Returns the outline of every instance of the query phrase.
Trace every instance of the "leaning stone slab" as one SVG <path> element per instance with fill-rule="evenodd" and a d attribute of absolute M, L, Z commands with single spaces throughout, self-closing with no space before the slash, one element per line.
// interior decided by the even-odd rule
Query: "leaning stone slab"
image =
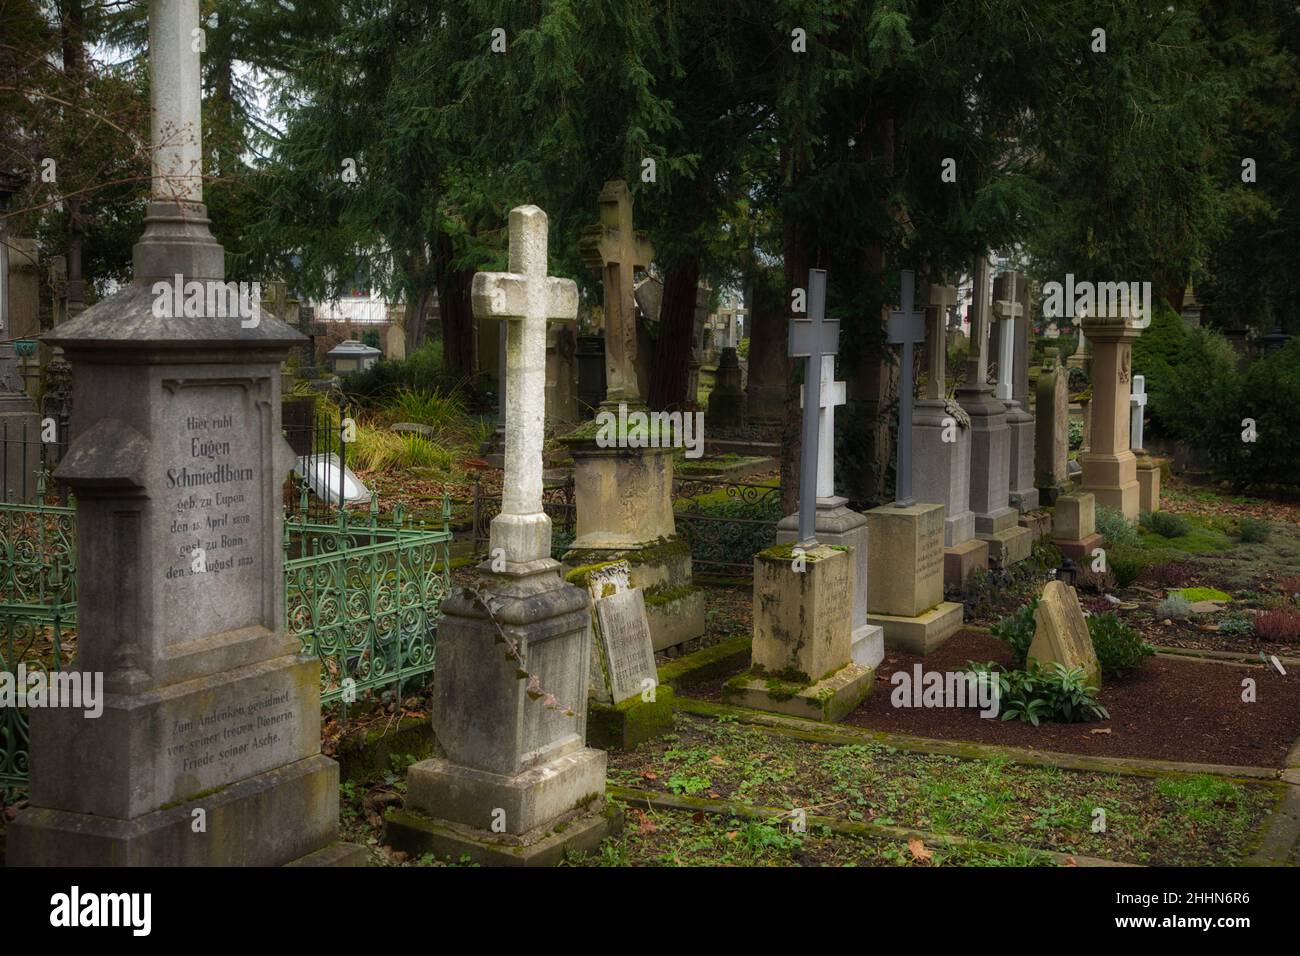
<path fill-rule="evenodd" d="M 1075 589 L 1058 580 L 1053 580 L 1046 585 L 1035 612 L 1035 634 L 1028 652 L 1028 659 L 1045 665 L 1055 661 L 1071 668 L 1078 667 L 1083 669 L 1086 681 L 1094 687 L 1101 687 L 1101 670 Z"/>

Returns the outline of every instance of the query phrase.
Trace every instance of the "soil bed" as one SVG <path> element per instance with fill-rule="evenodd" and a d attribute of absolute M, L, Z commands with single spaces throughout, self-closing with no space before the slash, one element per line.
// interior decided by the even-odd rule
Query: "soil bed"
<path fill-rule="evenodd" d="M 860 727 L 937 739 L 969 741 L 1053 752 L 1279 768 L 1300 733 L 1300 675 L 1293 669 L 1284 677 L 1269 669 L 1160 657 L 1148 659 L 1136 676 L 1105 681 L 1100 698 L 1112 720 L 1083 723 L 1041 723 L 1037 728 L 1025 722 L 980 718 L 977 711 L 952 708 L 895 708 L 891 703 L 891 675 L 900 669 L 911 674 L 914 664 L 921 663 L 925 671 L 964 671 L 970 661 L 1010 663 L 1011 655 L 1003 643 L 989 634 L 963 631 L 927 657 L 889 651 L 878 671 L 874 694 L 844 721 Z M 719 701 L 723 677 L 691 688 L 690 696 Z M 1249 705 L 1241 700 L 1243 678 L 1255 679 L 1257 700 Z"/>

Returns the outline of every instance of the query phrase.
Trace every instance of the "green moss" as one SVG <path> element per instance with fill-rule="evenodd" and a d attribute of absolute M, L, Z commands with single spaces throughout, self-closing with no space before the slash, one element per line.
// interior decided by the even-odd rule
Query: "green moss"
<path fill-rule="evenodd" d="M 1225 592 L 1214 588 L 1206 587 L 1199 587 L 1195 588 L 1187 588 L 1172 592 L 1192 603 L 1203 601 L 1220 601 L 1225 602 L 1231 600 L 1231 596 Z"/>
<path fill-rule="evenodd" d="M 756 557 L 765 560 L 783 562 L 794 561 L 794 549 L 799 546 L 794 542 L 780 544 L 774 545 L 759 552 Z M 804 549 L 804 560 L 809 563 L 826 559 L 830 555 L 820 555 L 815 552 Z M 818 547 L 841 552 L 849 550 L 845 545 L 820 545 Z"/>
<path fill-rule="evenodd" d="M 645 596 L 645 603 L 647 608 L 664 606 L 680 600 L 702 590 L 694 585 L 684 585 L 676 587 L 667 587 L 662 585 L 647 590 Z"/>
<path fill-rule="evenodd" d="M 744 667 L 751 657 L 752 639 L 745 634 L 702 649 L 669 662 L 658 668 L 658 678 L 661 685 L 669 685 L 680 690 L 718 677 Z"/>
<path fill-rule="evenodd" d="M 587 564 L 574 568 L 565 574 L 565 581 L 579 587 L 586 588 L 589 576 L 593 573 L 617 563 L 618 559 Z"/>
<path fill-rule="evenodd" d="M 615 705 L 589 701 L 587 717 L 587 740 L 589 745 L 601 749 L 631 749 L 643 742 L 671 732 L 673 725 L 673 706 L 675 695 L 672 688 L 662 683 L 655 687 L 655 701 L 643 701 L 639 695 Z"/>

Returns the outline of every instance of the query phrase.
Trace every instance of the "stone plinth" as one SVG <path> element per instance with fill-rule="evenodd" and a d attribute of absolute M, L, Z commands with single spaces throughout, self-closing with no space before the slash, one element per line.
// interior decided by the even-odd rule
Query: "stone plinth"
<path fill-rule="evenodd" d="M 944 554 L 943 543 L 944 506 L 935 504 L 919 504 L 910 506 L 888 505 L 868 511 L 869 571 L 872 583 L 868 604 L 869 622 L 883 627 L 886 646 L 917 653 L 928 653 L 958 630 L 962 621 L 962 605 L 943 601 Z"/>
<path fill-rule="evenodd" d="M 820 544 L 798 557 L 790 545 L 778 545 L 754 556 L 754 634 L 751 669 L 724 684 L 723 697 L 743 706 L 829 721 L 840 720 L 868 696 L 874 685 L 874 671 L 851 661 L 851 633 L 854 579 L 851 552 Z"/>
<path fill-rule="evenodd" d="M 1103 540 L 1101 535 L 1095 532 L 1095 497 L 1089 493 L 1058 496 L 1053 517 L 1053 542 L 1062 554 L 1078 562 L 1089 556 L 1095 548 L 1102 546 Z"/>
<path fill-rule="evenodd" d="M 89 720 L 79 708 L 34 709 L 31 714 L 31 803 L 8 831 L 11 865 L 279 865 L 312 855 L 337 839 L 338 765 L 320 755 L 319 662 L 285 632 L 281 494 L 294 457 L 280 429 L 280 363 L 300 338 L 266 311 L 254 328 L 243 328 L 239 317 L 158 317 L 148 285 L 133 285 L 63 324 L 47 341 L 62 346 L 74 369 L 74 438 L 56 473 L 76 492 L 80 605 L 77 671 L 104 674 L 103 715 Z"/>
<path fill-rule="evenodd" d="M 1031 533 L 1017 525 L 1018 510 L 1010 506 L 1010 433 L 1005 405 L 995 397 L 987 385 L 961 389 L 956 396 L 971 419 L 970 506 L 975 515 L 975 535 L 988 543 L 990 566 L 1005 567 L 1027 557 L 1032 546 Z"/>
<path fill-rule="evenodd" d="M 704 593 L 693 584 L 690 545 L 676 534 L 672 506 L 672 448 L 601 448 L 595 443 L 596 425 L 590 422 L 564 440 L 573 454 L 577 516 L 575 541 L 563 558 L 566 571 L 624 559 L 630 564 L 630 585 L 644 589 L 652 640 L 656 651 L 681 644 L 705 633 Z"/>
<path fill-rule="evenodd" d="M 1137 457 L 1136 468 L 1136 478 L 1139 488 L 1139 508 L 1141 512 L 1154 512 L 1160 510 L 1160 488 L 1161 478 L 1160 461 L 1148 455 L 1141 455 Z"/>
<path fill-rule="evenodd" d="M 422 844 L 453 855 L 465 854 L 482 863 L 520 862 L 551 863 L 554 836 L 584 840 L 609 829 L 601 813 L 605 783 L 605 753 L 585 746 L 586 707 L 591 659 L 591 636 L 587 594 L 560 580 L 558 562 L 543 558 L 513 574 L 483 575 L 475 587 L 482 600 L 466 589 L 457 589 L 444 601 L 433 690 L 432 721 L 439 757 L 414 764 L 408 771 L 407 815 L 389 816 L 385 833 L 395 844 Z M 504 651 L 497 627 L 514 641 L 530 677 L 521 676 L 519 663 Z M 541 693 L 554 696 L 554 707 L 528 693 L 531 677 L 536 677 Z M 490 617 L 483 601 L 494 607 Z"/>
<path fill-rule="evenodd" d="M 1014 401 L 1008 405 L 1009 467 L 1009 505 L 1023 514 L 1039 508 L 1039 493 L 1034 480 L 1035 446 L 1035 418 Z"/>
<path fill-rule="evenodd" d="M 944 546 L 950 548 L 968 541 L 975 535 L 975 516 L 970 507 L 971 434 L 970 428 L 963 427 L 944 400 L 918 400 L 915 405 L 912 433 L 913 437 L 913 493 L 917 501 L 945 505 Z"/>
<path fill-rule="evenodd" d="M 1095 494 L 1097 505 L 1119 509 L 1130 522 L 1137 520 L 1140 505 L 1135 456 L 1130 446 L 1131 347 L 1141 330 L 1124 320 L 1086 317 L 1082 327 L 1093 347 L 1092 364 L 1093 396 L 1090 411 L 1091 425 L 1088 451 L 1080 456 L 1083 473 L 1082 488 Z"/>
<path fill-rule="evenodd" d="M 875 669 L 884 657 L 883 631 L 868 623 L 867 596 L 869 592 L 868 542 L 867 521 L 863 515 L 848 508 L 844 497 L 819 498 L 817 502 L 815 532 L 819 544 L 850 547 L 854 578 L 851 641 L 851 658 L 857 665 Z M 787 516 L 778 523 L 777 544 L 788 544 L 796 541 L 798 518 L 797 514 Z"/>

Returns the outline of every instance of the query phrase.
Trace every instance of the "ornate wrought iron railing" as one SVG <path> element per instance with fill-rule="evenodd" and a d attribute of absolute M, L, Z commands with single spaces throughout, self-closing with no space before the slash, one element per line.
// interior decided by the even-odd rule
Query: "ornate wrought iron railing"
<path fill-rule="evenodd" d="M 285 519 L 284 588 L 288 631 L 298 637 L 304 652 L 315 654 L 321 660 L 322 702 L 353 703 L 362 692 L 392 685 L 397 692 L 402 682 L 433 669 L 436 628 L 442 601 L 450 587 L 451 501 L 444 496 L 442 530 L 433 530 L 407 522 L 399 504 L 389 525 L 378 521 L 378 497 L 372 494 L 369 521 L 352 519 L 344 509 L 330 523 L 310 521 L 305 501 L 299 511 L 302 517 Z"/>
<path fill-rule="evenodd" d="M 38 476 L 36 502 L 30 504 L 7 501 L 0 504 L 0 671 L 16 673 L 22 664 L 26 672 L 58 670 L 67 661 L 69 637 L 76 632 L 76 607 L 75 506 L 45 505 L 46 482 L 43 474 Z M 29 738 L 26 714 L 15 707 L 0 708 L 0 790 L 24 784 L 29 770 Z"/>
<path fill-rule="evenodd" d="M 782 511 L 780 486 L 718 480 L 673 477 L 674 520 L 677 533 L 690 543 L 693 569 L 698 574 L 713 574 L 731 577 L 748 577 L 752 575 L 752 555 L 774 543 Z"/>

